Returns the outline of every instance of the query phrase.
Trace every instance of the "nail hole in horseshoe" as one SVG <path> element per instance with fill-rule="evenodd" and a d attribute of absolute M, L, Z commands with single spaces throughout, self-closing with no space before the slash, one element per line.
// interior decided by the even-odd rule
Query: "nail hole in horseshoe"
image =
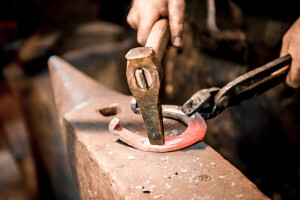
<path fill-rule="evenodd" d="M 100 109 L 99 108 L 99 113 L 104 116 L 107 117 L 114 116 L 121 113 L 122 111 L 122 110 L 117 104 L 114 104 L 107 106 Z"/>

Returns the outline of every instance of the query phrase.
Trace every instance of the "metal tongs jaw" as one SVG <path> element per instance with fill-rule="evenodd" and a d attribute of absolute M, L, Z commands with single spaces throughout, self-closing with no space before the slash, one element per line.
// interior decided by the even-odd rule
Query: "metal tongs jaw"
<path fill-rule="evenodd" d="M 208 119 L 212 118 L 218 114 L 216 103 L 214 102 L 215 96 L 220 90 L 220 88 L 212 87 L 214 88 L 200 90 L 196 93 L 182 106 L 182 110 L 186 115 L 190 116 L 194 114 L 196 112 L 200 113 L 201 115 L 204 119 Z"/>
<path fill-rule="evenodd" d="M 199 91 L 195 94 L 182 106 L 182 110 L 185 114 L 189 116 L 196 112 L 200 113 L 204 119 L 210 119 L 216 116 L 223 111 L 227 107 L 239 104 L 243 101 L 247 99 L 251 98 L 260 94 L 284 81 L 289 70 L 289 64 L 291 63 L 291 59 L 290 55 L 286 55 L 286 56 L 276 59 L 239 77 L 230 82 L 220 89 L 218 88 L 203 89 Z"/>

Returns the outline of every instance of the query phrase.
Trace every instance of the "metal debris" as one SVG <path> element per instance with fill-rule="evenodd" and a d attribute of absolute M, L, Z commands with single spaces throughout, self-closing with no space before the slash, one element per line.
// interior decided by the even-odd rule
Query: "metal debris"
<path fill-rule="evenodd" d="M 141 190 L 145 189 L 144 188 L 144 186 L 136 186 L 136 189 Z"/>
<path fill-rule="evenodd" d="M 235 197 L 239 198 L 243 198 L 244 195 L 242 194 L 236 194 Z"/>
<path fill-rule="evenodd" d="M 154 199 L 157 199 L 162 198 L 162 195 L 156 195 L 155 194 Z"/>
<path fill-rule="evenodd" d="M 199 176 L 199 179 L 204 181 L 208 181 L 212 178 L 211 177 L 205 174 L 203 174 Z"/>
<path fill-rule="evenodd" d="M 167 182 L 165 186 L 166 189 L 170 189 L 171 188 L 171 184 L 170 186 Z"/>
<path fill-rule="evenodd" d="M 168 156 L 164 158 L 161 158 L 162 161 L 166 161 L 164 162 L 170 163 L 170 157 Z"/>
<path fill-rule="evenodd" d="M 173 129 L 170 134 L 171 137 L 174 137 L 179 135 L 184 132 L 181 130 Z"/>
<path fill-rule="evenodd" d="M 176 173 L 166 176 L 163 176 L 168 178 L 171 179 L 177 176 L 178 174 L 178 172 L 174 172 Z"/>
<path fill-rule="evenodd" d="M 127 157 L 129 160 L 134 160 L 135 158 L 135 157 L 131 155 Z"/>

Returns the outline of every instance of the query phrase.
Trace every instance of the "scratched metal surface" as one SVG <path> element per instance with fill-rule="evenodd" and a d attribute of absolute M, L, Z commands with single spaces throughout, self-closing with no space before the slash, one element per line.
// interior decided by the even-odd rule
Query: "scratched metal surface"
<path fill-rule="evenodd" d="M 119 117 L 121 125 L 132 131 L 144 134 L 141 116 L 134 114 L 129 108 L 131 97 L 123 95 L 107 89 L 97 83 L 61 61 L 56 65 L 50 62 L 50 68 L 56 104 L 61 117 L 61 127 L 65 135 L 65 141 L 73 171 L 80 189 L 82 199 L 241 199 L 268 199 L 246 177 L 204 142 L 200 142 L 188 148 L 173 152 L 165 153 L 152 153 L 140 151 L 118 141 L 108 130 L 108 124 L 113 117 Z M 184 129 L 183 125 L 172 120 L 163 120 L 168 131 Z M 113 116 L 103 116 L 98 110 L 114 106 L 119 107 Z M 70 97 L 75 92 L 79 97 L 75 99 Z"/>

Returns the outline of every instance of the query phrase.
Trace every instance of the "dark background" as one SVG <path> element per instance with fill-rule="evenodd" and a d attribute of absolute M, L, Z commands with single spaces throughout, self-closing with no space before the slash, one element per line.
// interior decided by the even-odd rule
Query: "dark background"
<path fill-rule="evenodd" d="M 278 57 L 281 46 L 281 38 L 291 25 L 299 16 L 298 2 L 290 0 L 286 1 L 247 1 L 237 0 L 216 2 L 217 20 L 221 33 L 214 35 L 210 33 L 205 26 L 206 8 L 205 1 L 192 0 L 187 2 L 184 38 L 183 48 L 168 59 L 173 59 L 176 64 L 172 72 L 174 89 L 170 92 L 166 91 L 164 102 L 180 105 L 198 89 L 223 85 L 237 76 Z M 300 145 L 299 134 L 299 115 L 300 111 L 299 100 L 299 90 L 294 90 L 285 86 L 279 86 L 274 90 L 242 105 L 225 112 L 213 121 L 208 121 L 209 129 L 205 141 L 240 170 L 252 181 L 257 185 L 262 192 L 273 199 L 299 199 L 299 184 L 300 167 L 299 160 Z M 126 22 L 126 17 L 130 7 L 131 1 L 127 0 L 117 1 L 93 0 L 0 0 L 0 65 L 1 71 L 12 62 L 18 63 L 29 76 L 36 76 L 47 69 L 47 60 L 50 55 L 67 53 L 62 49 L 68 49 L 68 43 L 64 42 L 73 32 L 76 28 L 93 21 L 101 20 L 120 25 L 126 34 L 135 37 Z M 52 44 L 44 47 L 40 52 L 36 50 L 26 58 L 20 56 L 20 52 L 25 42 L 34 36 L 45 36 L 58 31 L 62 36 Z M 0 99 L 2 108 L 8 105 L 17 106 L 13 98 L 7 98 L 11 93 L 1 73 Z M 14 112 L 13 108 L 7 111 L 2 109 L 1 122 L 5 121 L 8 112 Z M 228 38 L 221 34 L 226 30 L 230 32 L 230 36 L 238 36 Z M 232 12 L 235 8 L 242 14 L 234 17 Z M 231 129 L 227 131 L 228 124 L 232 125 Z M 82 61 L 81 65 L 86 65 L 86 60 Z M 128 93 L 124 88 L 121 92 Z M 170 84 L 166 79 L 166 85 Z M 116 41 L 122 40 L 118 37 Z M 228 137 L 234 135 L 233 139 Z"/>

